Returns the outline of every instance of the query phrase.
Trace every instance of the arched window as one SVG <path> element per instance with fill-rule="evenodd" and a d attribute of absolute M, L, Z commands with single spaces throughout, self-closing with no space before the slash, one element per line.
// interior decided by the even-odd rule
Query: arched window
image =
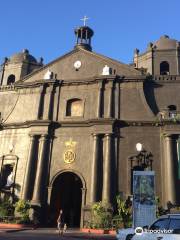
<path fill-rule="evenodd" d="M 11 76 L 10 74 L 7 80 L 7 85 L 10 85 L 14 83 L 15 81 L 15 75 L 11 74 Z"/>
<path fill-rule="evenodd" d="M 67 101 L 66 114 L 66 116 L 83 116 L 83 101 L 80 99 L 74 98 L 76 99 L 71 99 Z"/>
<path fill-rule="evenodd" d="M 176 111 L 177 109 L 178 108 L 174 105 L 169 105 L 168 107 L 169 111 Z"/>
<path fill-rule="evenodd" d="M 170 74 L 169 67 L 169 63 L 166 61 L 164 61 L 160 63 L 160 75 L 169 75 Z"/>

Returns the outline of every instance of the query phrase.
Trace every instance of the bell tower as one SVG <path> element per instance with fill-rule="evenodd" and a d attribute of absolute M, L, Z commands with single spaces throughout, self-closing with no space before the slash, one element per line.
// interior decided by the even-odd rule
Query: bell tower
<path fill-rule="evenodd" d="M 21 52 L 17 53 L 13 55 L 9 58 L 5 58 L 3 64 L 0 65 L 0 85 L 11 85 L 20 80 L 24 77 L 29 74 L 33 71 L 43 66 L 43 60 L 42 58 L 38 61 L 31 55 L 27 49 L 25 49 Z"/>
<path fill-rule="evenodd" d="M 88 18 L 86 16 L 82 19 L 84 22 L 84 26 L 78 27 L 75 29 L 76 40 L 76 44 L 75 48 L 76 48 L 80 47 L 90 51 L 92 50 L 91 43 L 91 39 L 94 34 L 93 30 L 90 27 L 86 26 L 86 22 Z"/>

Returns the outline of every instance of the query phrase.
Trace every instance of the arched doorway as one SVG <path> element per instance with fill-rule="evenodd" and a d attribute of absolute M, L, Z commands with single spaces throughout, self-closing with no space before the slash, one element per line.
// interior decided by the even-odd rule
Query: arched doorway
<path fill-rule="evenodd" d="M 164 61 L 160 63 L 160 75 L 169 75 L 170 74 L 169 71 L 169 63 L 166 61 Z"/>
<path fill-rule="evenodd" d="M 64 172 L 57 176 L 53 183 L 52 190 L 51 200 L 50 213 L 51 217 L 53 217 L 52 222 L 53 225 L 56 225 L 56 220 L 57 220 L 60 209 L 64 210 L 63 211 L 64 219 L 68 227 L 79 227 L 80 225 L 81 212 L 82 196 L 82 186 L 83 188 L 82 182 L 78 175 L 74 173 L 70 172 Z"/>
<path fill-rule="evenodd" d="M 15 81 L 15 75 L 11 74 L 11 76 L 10 74 L 7 80 L 7 85 L 10 85 L 14 83 Z"/>

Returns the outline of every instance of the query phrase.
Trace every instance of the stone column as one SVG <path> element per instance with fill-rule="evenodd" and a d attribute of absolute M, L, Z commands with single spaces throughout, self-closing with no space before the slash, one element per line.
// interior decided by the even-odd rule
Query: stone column
<path fill-rule="evenodd" d="M 29 151 L 28 156 L 26 169 L 25 174 L 24 186 L 23 190 L 22 199 L 26 200 L 30 200 L 31 196 L 30 195 L 31 191 L 30 190 L 32 187 L 32 181 L 31 176 L 32 178 L 32 172 L 34 171 L 33 166 L 34 168 L 34 159 L 35 161 L 34 157 L 35 143 L 35 135 L 31 134 L 28 136 L 30 136 L 30 140 Z"/>
<path fill-rule="evenodd" d="M 102 93 L 103 83 L 101 83 L 103 82 L 99 83 L 98 95 L 97 102 L 97 118 L 103 117 L 102 116 Z"/>
<path fill-rule="evenodd" d="M 113 99 L 112 100 L 113 92 L 113 82 L 110 82 L 109 93 L 108 109 L 108 114 L 107 112 L 108 116 L 107 114 L 108 118 L 111 118 L 112 116 L 112 111 L 113 113 L 112 109 L 113 111 L 112 107 L 113 107 L 112 103 Z"/>
<path fill-rule="evenodd" d="M 111 199 L 111 135 L 113 134 L 109 133 L 107 134 L 105 134 L 105 141 L 106 145 L 105 152 L 104 160 L 103 171 L 103 185 L 102 200 L 107 202 L 110 203 Z"/>
<path fill-rule="evenodd" d="M 179 75 L 179 48 L 180 44 L 179 43 L 177 48 L 176 46 L 176 59 L 177 67 L 176 74 Z"/>
<path fill-rule="evenodd" d="M 51 204 L 51 198 L 52 190 L 52 186 L 49 186 L 48 188 L 48 192 L 47 203 L 50 207 Z"/>
<path fill-rule="evenodd" d="M 90 202 L 93 203 L 97 201 L 97 181 L 98 183 L 97 177 L 98 163 L 99 147 L 99 138 L 98 134 L 93 134 L 93 154 L 92 163 L 91 180 L 90 197 Z"/>
<path fill-rule="evenodd" d="M 46 153 L 48 141 L 47 135 L 41 135 L 39 142 L 39 151 L 37 167 L 35 182 L 34 186 L 34 190 L 33 195 L 32 202 L 34 205 L 38 205 L 41 206 L 42 194 L 42 189 L 45 183 L 44 184 L 45 179 L 43 177 L 47 174 L 45 170 L 46 170 L 45 167 L 47 164 Z"/>
<path fill-rule="evenodd" d="M 59 111 L 60 101 L 60 97 L 62 82 L 63 82 L 62 80 L 58 80 L 58 82 L 56 79 L 55 89 L 54 91 L 54 95 L 53 99 L 54 97 L 53 103 L 54 101 L 53 117 L 55 121 L 58 121 Z"/>
<path fill-rule="evenodd" d="M 164 163 L 165 171 L 165 175 L 163 180 L 165 184 L 165 200 L 167 204 L 167 201 L 172 201 L 170 202 L 174 203 L 176 202 L 175 185 L 174 161 L 173 144 L 173 136 L 169 135 L 168 135 L 166 136 L 165 137 L 165 165 Z"/>

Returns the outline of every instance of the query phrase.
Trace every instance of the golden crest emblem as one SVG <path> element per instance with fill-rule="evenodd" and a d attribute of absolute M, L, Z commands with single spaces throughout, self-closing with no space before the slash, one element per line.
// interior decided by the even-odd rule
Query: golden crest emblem
<path fill-rule="evenodd" d="M 75 149 L 75 145 L 76 147 L 77 142 L 71 140 L 73 139 L 71 137 L 70 140 L 65 142 L 66 150 L 64 153 L 64 162 L 68 164 L 73 163 L 75 161 L 76 155 L 74 151 Z"/>

